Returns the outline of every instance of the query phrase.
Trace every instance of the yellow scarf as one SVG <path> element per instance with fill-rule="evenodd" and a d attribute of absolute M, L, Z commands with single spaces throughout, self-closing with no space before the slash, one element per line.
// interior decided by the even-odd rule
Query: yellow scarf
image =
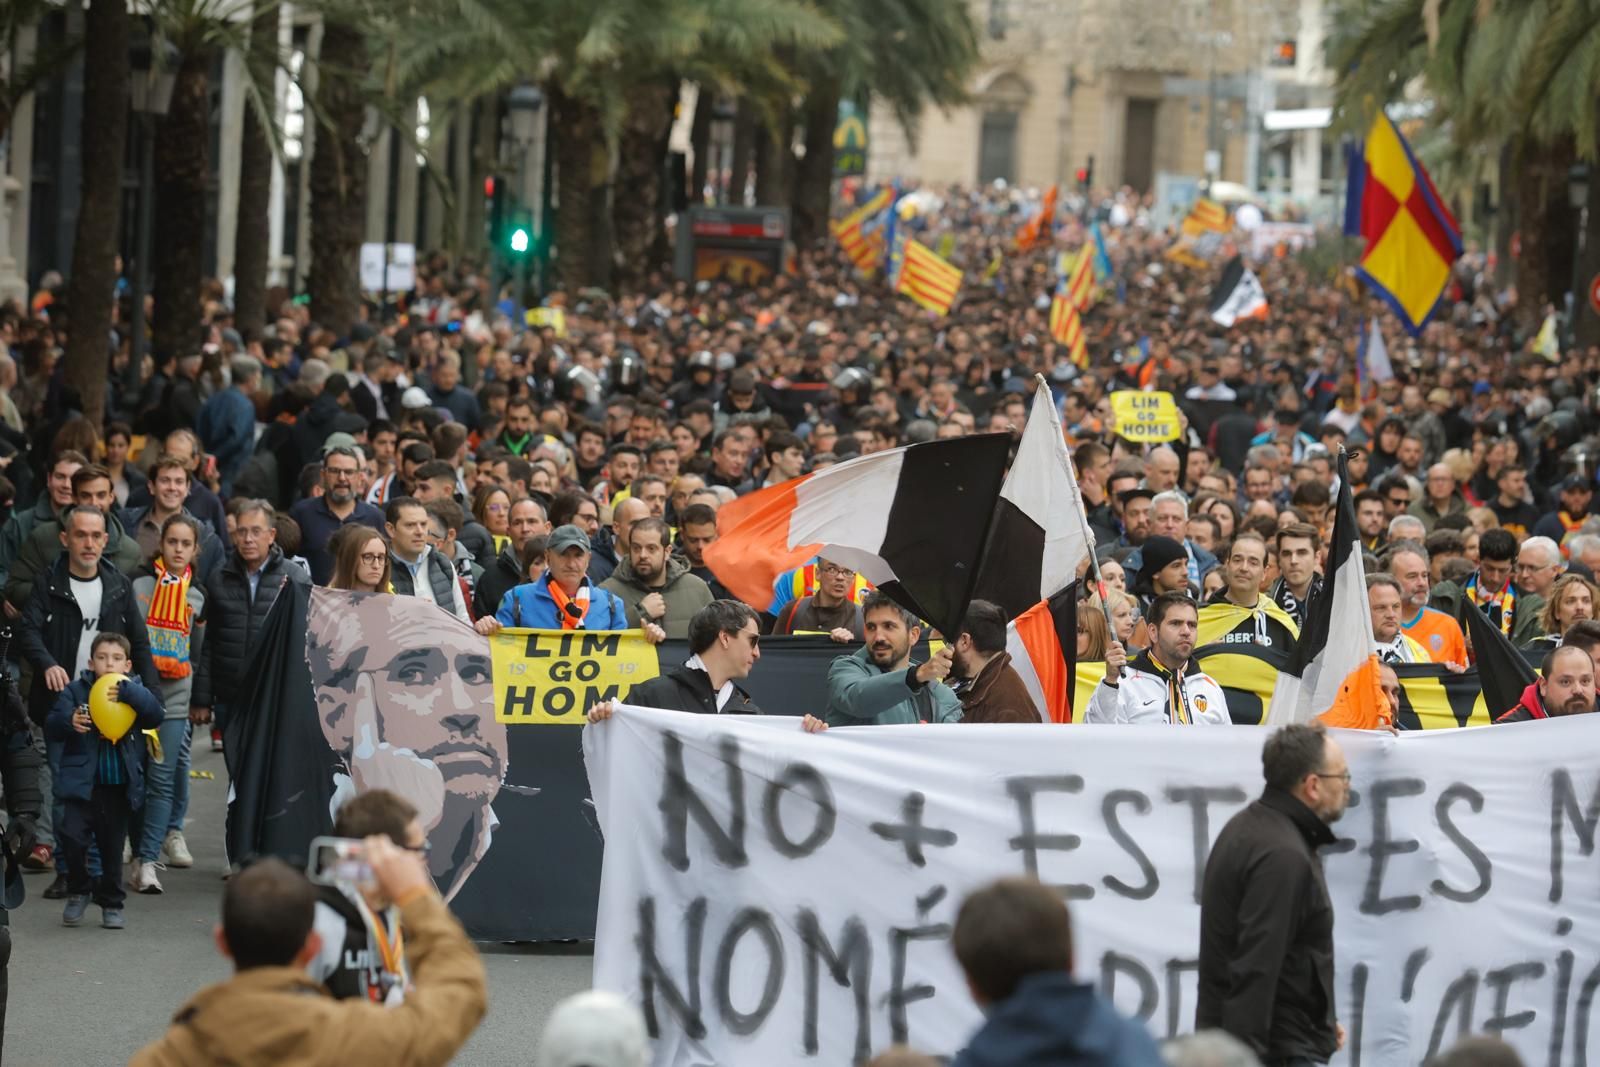
<path fill-rule="evenodd" d="M 156 583 L 151 595 L 146 621 L 153 660 L 161 677 L 173 679 L 188 677 L 193 669 L 189 658 L 190 636 L 193 611 L 188 599 L 193 567 L 186 567 L 182 574 L 176 576 L 168 573 L 159 555 L 154 562 Z"/>

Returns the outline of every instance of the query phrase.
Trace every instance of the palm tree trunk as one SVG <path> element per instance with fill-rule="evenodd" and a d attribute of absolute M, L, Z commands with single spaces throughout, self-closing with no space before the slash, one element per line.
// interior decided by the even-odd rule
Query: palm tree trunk
<path fill-rule="evenodd" d="M 789 148 L 793 135 L 793 117 L 786 109 L 777 129 L 764 122 L 758 125 L 756 137 L 755 166 L 755 198 L 758 205 L 769 206 L 788 203 L 789 187 L 788 166 L 792 159 Z"/>
<path fill-rule="evenodd" d="M 255 108 L 247 98 L 243 118 L 236 232 L 234 317 L 236 327 L 247 342 L 261 337 L 265 325 L 266 281 L 270 260 L 270 226 L 268 212 L 270 202 L 272 150 Z M 279 6 L 258 2 L 256 15 L 253 20 L 246 68 L 248 75 L 270 102 L 275 68 L 272 57 L 276 49 L 279 25 Z"/>
<path fill-rule="evenodd" d="M 700 85 L 697 93 L 695 111 L 692 121 L 690 135 L 691 152 L 693 157 L 687 198 L 691 207 L 705 204 L 705 190 L 710 162 L 712 121 L 715 104 L 715 91 L 708 86 Z"/>
<path fill-rule="evenodd" d="M 1572 143 L 1554 145 L 1526 143 L 1522 146 L 1522 158 L 1516 172 L 1516 190 L 1518 231 L 1521 239 L 1516 271 L 1517 303 L 1516 318 L 1523 331 L 1531 334 L 1543 323 L 1545 302 L 1555 300 L 1566 287 L 1566 274 L 1571 268 L 1570 252 L 1565 258 L 1566 268 L 1559 270 L 1553 256 L 1570 226 L 1566 189 L 1567 170 L 1575 158 Z"/>
<path fill-rule="evenodd" d="M 675 82 L 650 82 L 630 89 L 620 140 L 616 186 L 623 194 L 615 198 L 612 214 L 619 267 L 618 276 L 619 289 L 638 287 L 655 265 L 655 238 L 662 228 L 661 183 L 678 92 Z"/>
<path fill-rule="evenodd" d="M 154 169 L 160 236 L 154 243 L 151 268 L 154 315 L 152 349 L 159 365 L 163 358 L 197 348 L 206 220 L 206 187 L 210 162 L 209 73 L 214 54 L 208 49 L 185 49 L 168 113 L 155 140 Z"/>
<path fill-rule="evenodd" d="M 91 0 L 85 19 L 82 143 L 85 158 L 103 160 L 105 165 L 84 167 L 67 298 L 73 319 L 64 357 L 64 381 L 79 392 L 84 416 L 97 428 L 104 417 L 105 385 L 110 359 L 106 338 L 110 332 L 121 202 L 122 164 L 125 153 L 130 74 L 128 53 L 131 18 L 126 0 Z"/>
<path fill-rule="evenodd" d="M 307 278 L 312 318 L 340 336 L 345 336 L 357 317 L 360 300 L 358 262 L 366 215 L 367 161 L 359 141 L 366 116 L 359 81 L 366 64 L 366 41 L 360 31 L 347 23 L 329 19 L 325 25 L 317 66 L 317 94 L 324 120 L 317 130 L 309 170 L 310 243 L 311 259 Z"/>
<path fill-rule="evenodd" d="M 804 125 L 804 156 L 796 163 L 794 195 L 794 232 L 796 247 L 804 250 L 820 243 L 826 234 L 830 207 L 834 157 L 833 140 L 840 96 L 836 81 L 823 81 L 815 85 L 805 100 L 802 118 Z"/>
<path fill-rule="evenodd" d="M 748 97 L 742 97 L 738 102 L 734 124 L 731 166 L 727 189 L 726 202 L 734 206 L 744 206 L 747 200 L 746 191 L 755 147 L 757 119 L 754 106 Z"/>
<path fill-rule="evenodd" d="M 604 182 L 605 149 L 598 109 L 552 85 L 546 95 L 550 106 L 548 136 L 553 142 L 557 172 L 557 241 L 558 267 L 563 287 L 569 291 L 602 283 L 605 264 L 596 257 L 596 196 Z"/>

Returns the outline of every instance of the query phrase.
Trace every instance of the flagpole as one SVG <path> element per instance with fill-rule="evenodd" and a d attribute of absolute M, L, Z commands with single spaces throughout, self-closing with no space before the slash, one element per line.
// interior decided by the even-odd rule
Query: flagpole
<path fill-rule="evenodd" d="M 1067 476 L 1076 506 L 1075 511 L 1078 523 L 1081 527 L 1089 550 L 1088 555 L 1090 570 L 1101 604 L 1102 612 L 1106 620 L 1108 636 L 1116 641 L 1114 625 L 1107 600 L 1106 589 L 1098 561 L 1093 532 L 1088 522 L 1072 459 L 1069 455 L 1066 467 Z M 1058 438 L 1063 433 L 1053 401 L 1051 407 L 1051 419 Z M 1035 374 L 1036 388 L 1049 390 L 1048 382 L 1042 374 Z"/>

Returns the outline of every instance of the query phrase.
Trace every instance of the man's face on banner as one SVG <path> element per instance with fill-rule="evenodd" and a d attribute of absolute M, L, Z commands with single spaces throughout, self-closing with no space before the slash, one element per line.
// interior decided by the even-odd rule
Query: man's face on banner
<path fill-rule="evenodd" d="M 431 842 L 430 871 L 448 897 L 458 889 L 487 851 L 492 804 L 505 777 L 508 748 L 506 726 L 494 719 L 491 659 L 485 638 L 444 619 L 430 604 L 403 597 L 323 595 L 318 591 L 309 620 L 308 655 L 320 726 L 330 746 L 345 762 L 358 792 L 373 788 L 389 788 L 414 803 Z"/>

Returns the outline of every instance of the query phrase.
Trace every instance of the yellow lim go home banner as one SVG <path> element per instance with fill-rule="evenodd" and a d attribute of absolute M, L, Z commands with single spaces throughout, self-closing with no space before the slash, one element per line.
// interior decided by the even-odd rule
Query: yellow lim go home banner
<path fill-rule="evenodd" d="M 503 629 L 490 638 L 494 684 L 496 721 L 508 724 L 581 724 L 588 708 L 599 701 L 624 699 L 633 685 L 659 675 L 658 653 L 639 631 L 582 631 Z"/>
<path fill-rule="evenodd" d="M 1111 393 L 1115 434 L 1133 442 L 1147 444 L 1177 440 L 1182 436 L 1178 408 L 1171 393 L 1126 390 Z"/>

